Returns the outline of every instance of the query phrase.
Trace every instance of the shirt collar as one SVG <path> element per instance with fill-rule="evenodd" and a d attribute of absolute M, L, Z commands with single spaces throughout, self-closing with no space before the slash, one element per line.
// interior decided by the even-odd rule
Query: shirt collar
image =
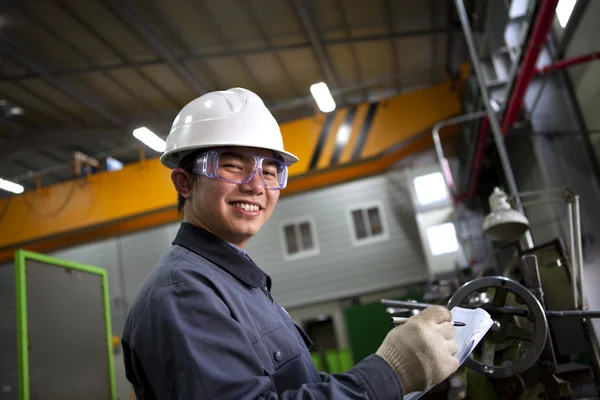
<path fill-rule="evenodd" d="M 221 239 L 207 230 L 186 222 L 182 222 L 177 234 L 172 243 L 186 248 L 191 251 L 207 259 L 249 285 L 253 287 L 259 288 L 267 285 L 267 289 L 271 290 L 271 280 L 247 255 L 244 251 Z"/>

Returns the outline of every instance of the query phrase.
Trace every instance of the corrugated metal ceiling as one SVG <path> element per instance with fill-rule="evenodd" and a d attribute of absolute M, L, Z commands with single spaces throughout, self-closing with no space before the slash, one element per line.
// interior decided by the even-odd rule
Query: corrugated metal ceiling
<path fill-rule="evenodd" d="M 0 116 L 0 176 L 10 179 L 26 173 L 64 164 L 64 169 L 44 177 L 44 184 L 69 178 L 73 150 L 93 155 L 139 144 L 130 134 L 133 127 L 144 124 L 163 136 L 180 107 L 206 91 L 241 86 L 256 91 L 273 110 L 280 123 L 315 112 L 308 86 L 319 81 L 327 81 L 340 105 L 376 99 L 382 92 L 390 94 L 438 83 L 445 79 L 448 47 L 459 28 L 451 14 L 451 2 L 446 0 L 309 0 L 129 0 L 40 0 L 14 1 L 0 7 L 0 100 L 24 110 L 23 115 Z M 125 162 L 134 160 L 138 153 L 131 151 L 118 156 Z"/>

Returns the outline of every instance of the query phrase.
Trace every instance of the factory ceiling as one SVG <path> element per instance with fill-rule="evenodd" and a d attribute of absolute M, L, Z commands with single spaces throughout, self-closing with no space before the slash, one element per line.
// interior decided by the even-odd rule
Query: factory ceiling
<path fill-rule="evenodd" d="M 145 126 L 164 138 L 174 117 L 180 108 L 194 98 L 208 91 L 240 86 L 258 92 L 281 123 L 313 114 L 317 111 L 308 87 L 313 83 L 326 81 L 339 107 L 371 101 L 440 83 L 457 74 L 459 64 L 467 58 L 462 44 L 462 34 L 450 1 L 444 0 L 306 0 L 64 0 L 7 0 L 0 7 L 0 177 L 21 182 L 27 189 L 35 186 L 30 176 L 42 172 L 42 184 L 47 185 L 71 178 L 73 154 L 78 151 L 93 156 L 111 154 L 124 163 L 137 160 L 140 144 L 132 135 L 133 128 Z M 158 156 L 148 148 L 148 156 Z"/>

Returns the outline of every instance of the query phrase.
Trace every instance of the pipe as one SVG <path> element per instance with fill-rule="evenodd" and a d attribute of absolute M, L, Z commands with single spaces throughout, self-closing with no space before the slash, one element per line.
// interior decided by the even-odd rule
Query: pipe
<path fill-rule="evenodd" d="M 568 68 L 572 66 L 596 60 L 600 59 L 600 51 L 568 59 L 560 60 L 553 64 L 544 67 L 540 69 L 535 69 L 535 74 L 545 74 L 552 71 L 560 70 Z"/>
<path fill-rule="evenodd" d="M 483 155 L 484 148 L 483 144 L 487 138 L 489 125 L 484 125 L 483 121 L 478 138 L 478 146 L 475 151 L 475 154 L 473 158 L 471 172 L 469 180 L 469 190 L 464 197 L 469 198 L 473 196 L 479 178 L 478 173 Z M 568 59 L 560 60 L 553 64 L 535 70 L 535 75 L 543 75 L 550 72 L 564 69 L 587 62 L 590 62 L 596 60 L 600 60 L 600 51 Z M 505 135 L 508 132 L 504 132 Z"/>
<path fill-rule="evenodd" d="M 554 20 L 555 12 L 559 0 L 546 0 L 542 2 L 524 58 L 514 88 L 512 95 L 507 106 L 502 127 L 502 131 L 506 134 L 518 117 L 520 113 L 527 89 L 535 73 L 536 65 L 537 61 L 546 41 Z"/>
<path fill-rule="evenodd" d="M 547 318 L 600 318 L 600 310 L 545 310 L 545 314 Z M 511 315 L 523 317 L 528 317 L 529 311 L 525 309 L 514 307 L 491 306 L 486 304 L 485 305 L 473 306 L 462 304 L 459 307 L 470 309 L 482 308 L 491 314 L 507 315 Z M 439 304 L 420 303 L 408 301 L 402 301 L 386 299 L 381 299 L 380 302 L 382 306 L 391 307 L 404 307 L 408 309 L 424 310 L 425 309 L 434 306 L 439 306 Z"/>
<path fill-rule="evenodd" d="M 550 30 L 558 0 L 545 0 L 543 3 L 533 26 L 529 44 L 523 57 L 523 62 L 516 80 L 512 94 L 507 101 L 507 106 L 501 131 L 503 136 L 507 134 L 508 129 L 514 122 L 520 113 L 525 93 L 530 81 L 531 81 L 537 60 Z M 477 139 L 480 141 L 473 159 L 470 178 L 470 186 L 476 187 L 478 180 L 478 176 L 476 175 L 479 170 L 485 148 L 484 144 L 488 134 L 487 126 L 482 126 L 480 130 L 480 135 Z M 492 128 L 496 137 L 495 123 L 492 120 Z M 468 192 L 468 196 L 474 195 L 474 189 Z M 509 192 L 513 191 L 509 182 Z M 470 57 L 474 60 L 473 53 Z M 456 0 L 457 4 L 462 0 Z M 485 97 L 483 101 L 487 103 Z M 522 207 L 518 208 L 522 211 Z"/>
<path fill-rule="evenodd" d="M 574 306 L 575 310 L 579 308 L 578 301 L 578 293 L 577 288 L 578 282 L 577 277 L 578 273 L 577 264 L 577 258 L 575 254 L 575 239 L 574 230 L 573 205 L 570 201 L 567 204 L 568 222 L 570 255 L 571 261 L 571 280 L 573 296 Z"/>
<path fill-rule="evenodd" d="M 432 129 L 433 140 L 439 165 L 444 177 L 445 182 L 452 196 L 456 199 L 456 195 L 445 173 L 446 167 L 444 160 L 443 149 L 440 138 L 439 131 L 444 127 L 484 117 L 486 114 L 485 110 L 462 115 L 441 121 L 435 124 Z"/>
<path fill-rule="evenodd" d="M 514 195 L 518 193 L 518 187 L 509 160 L 499 122 L 491 105 L 488 90 L 485 84 L 484 76 L 472 31 L 468 19 L 463 0 L 454 0 L 461 23 L 473 66 L 481 93 L 483 102 L 486 110 L 503 170 L 508 186 L 510 194 Z M 525 233 L 526 244 L 529 248 L 533 248 L 533 242 L 530 231 Z M 519 211 L 524 212 L 519 198 L 517 201 L 517 207 Z M 554 2 L 559 0 L 548 0 Z"/>
<path fill-rule="evenodd" d="M 575 195 L 573 211 L 574 211 L 574 217 L 575 247 L 574 251 L 577 255 L 578 279 L 580 302 L 580 308 L 585 311 L 586 308 L 586 304 L 584 291 L 583 266 L 582 236 L 581 235 L 581 221 L 580 210 L 579 195 Z"/>
<path fill-rule="evenodd" d="M 481 92 L 484 104 L 495 138 L 503 169 L 506 176 L 511 194 L 518 193 L 516 181 L 512 172 L 500 130 L 500 126 L 490 103 L 490 97 L 485 83 L 483 71 L 479 59 L 472 31 L 471 30 L 463 0 L 455 0 L 458 13 L 463 29 L 465 38 L 467 43 L 472 63 Z"/>

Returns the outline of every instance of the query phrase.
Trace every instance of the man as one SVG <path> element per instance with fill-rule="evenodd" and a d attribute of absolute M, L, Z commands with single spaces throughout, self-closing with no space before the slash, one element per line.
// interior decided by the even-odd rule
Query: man
<path fill-rule="evenodd" d="M 132 306 L 124 330 L 122 341 L 127 378 L 133 385 L 137 397 L 147 399 L 397 399 L 412 391 L 423 390 L 442 381 L 458 368 L 457 350 L 450 312 L 441 306 L 425 310 L 405 324 L 390 331 L 376 354 L 369 356 L 344 374 L 329 375 L 317 372 L 309 354 L 310 340 L 271 295 L 271 279 L 245 254 L 244 247 L 269 218 L 287 181 L 288 166 L 299 160 L 292 154 L 285 151 L 279 126 L 260 98 L 248 90 L 237 88 L 203 95 L 184 107 L 174 121 L 161 161 L 169 168 L 183 214 L 183 222 L 173 242 L 145 283 Z"/>

